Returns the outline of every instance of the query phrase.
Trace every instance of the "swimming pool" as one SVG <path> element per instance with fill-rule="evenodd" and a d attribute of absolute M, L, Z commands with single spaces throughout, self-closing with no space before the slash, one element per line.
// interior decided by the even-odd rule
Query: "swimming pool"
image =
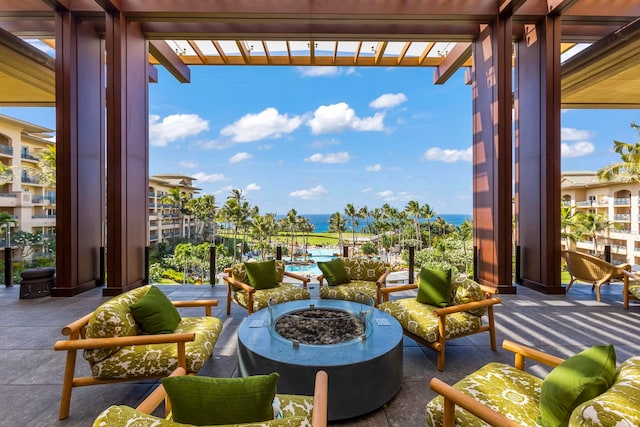
<path fill-rule="evenodd" d="M 305 275 L 308 274 L 315 279 L 315 277 L 322 274 L 316 263 L 319 262 L 329 261 L 335 258 L 338 252 L 338 249 L 326 248 L 314 248 L 307 251 L 311 256 L 307 258 L 315 262 L 313 264 L 303 265 L 286 265 L 284 270 L 299 274 Z"/>

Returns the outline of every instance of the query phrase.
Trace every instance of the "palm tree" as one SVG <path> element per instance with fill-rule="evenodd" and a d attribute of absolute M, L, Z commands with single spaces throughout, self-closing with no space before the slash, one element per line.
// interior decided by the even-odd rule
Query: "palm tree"
<path fill-rule="evenodd" d="M 355 232 L 357 226 L 357 222 L 356 218 L 358 214 L 358 210 L 355 208 L 353 204 L 349 203 L 350 204 L 347 204 L 344 210 L 345 215 L 350 218 L 350 222 L 352 234 L 352 244 L 355 252 L 355 245 L 356 241 Z"/>
<path fill-rule="evenodd" d="M 310 218 L 298 216 L 297 219 L 297 226 L 300 232 L 303 233 L 304 256 L 306 260 L 306 258 L 308 251 L 309 234 L 313 232 L 315 225 L 310 223 Z"/>
<path fill-rule="evenodd" d="M 179 187 L 174 187 L 169 190 L 166 195 L 162 198 L 162 202 L 168 204 L 172 206 L 172 210 L 180 214 L 181 222 L 181 226 L 180 235 L 184 237 L 184 229 L 186 216 L 192 214 L 188 206 L 189 201 L 192 196 L 185 193 L 181 191 Z M 190 236 L 190 226 L 188 229 L 188 239 Z"/>
<path fill-rule="evenodd" d="M 204 241 L 208 240 L 207 237 L 212 236 L 210 241 L 214 241 L 217 230 L 215 219 L 217 214 L 218 206 L 216 205 L 215 196 L 211 195 L 203 195 L 203 196 L 191 199 L 187 201 L 187 207 L 194 216 L 196 220 L 196 238 L 200 237 Z"/>
<path fill-rule="evenodd" d="M 561 209 L 561 238 L 566 240 L 565 249 L 571 249 L 571 242 L 576 242 L 582 235 L 581 230 L 581 223 L 583 220 L 584 213 L 575 211 L 573 207 L 562 204 Z"/>
<path fill-rule="evenodd" d="M 251 211 L 249 204 L 244 198 L 241 191 L 234 189 L 228 197 L 225 204 L 222 208 L 223 217 L 228 221 L 233 224 L 233 259 L 237 260 L 237 242 L 238 230 L 246 224 Z"/>
<path fill-rule="evenodd" d="M 413 219 L 415 229 L 415 233 L 418 244 L 418 248 L 422 247 L 420 224 L 422 210 L 418 202 L 414 200 L 410 200 L 404 209 L 407 215 Z"/>
<path fill-rule="evenodd" d="M 288 230 L 291 234 L 291 246 L 290 257 L 291 261 L 293 261 L 295 245 L 295 234 L 297 227 L 297 212 L 295 209 L 291 209 L 287 214 L 285 222 L 286 226 Z"/>
<path fill-rule="evenodd" d="M 427 223 L 428 233 L 429 238 L 428 239 L 428 245 L 430 248 L 432 239 L 431 232 L 431 220 L 436 214 L 436 213 L 429 205 L 425 203 L 422 207 L 421 209 L 421 213 L 422 217 L 426 219 Z"/>
<path fill-rule="evenodd" d="M 56 187 L 56 145 L 52 145 L 44 149 L 40 154 L 40 158 L 38 162 L 39 176 L 43 183 L 50 187 Z"/>
<path fill-rule="evenodd" d="M 469 267 L 468 262 L 466 242 L 472 238 L 473 234 L 473 223 L 466 218 L 462 223 L 457 229 L 463 244 L 463 249 L 465 268 L 465 274 L 468 275 L 469 273 Z"/>
<path fill-rule="evenodd" d="M 614 140 L 614 151 L 620 155 L 621 161 L 606 166 L 598 171 L 598 177 L 603 180 L 610 181 L 614 180 L 622 182 L 640 182 L 640 141 L 633 144 Z M 640 133 L 640 126 L 632 122 L 630 126 Z"/>
<path fill-rule="evenodd" d="M 591 237 L 593 242 L 594 248 L 594 253 L 598 255 L 598 249 L 597 240 L 598 234 L 609 230 L 613 225 L 613 224 L 606 219 L 603 214 L 591 213 L 585 213 L 581 219 L 581 222 L 580 222 L 583 234 Z"/>
<path fill-rule="evenodd" d="M 342 247 L 343 245 L 343 239 L 342 235 L 346 230 L 346 225 L 345 221 L 340 212 L 336 212 L 330 216 L 329 221 L 329 231 L 333 233 L 338 233 L 338 238 L 339 246 Z"/>

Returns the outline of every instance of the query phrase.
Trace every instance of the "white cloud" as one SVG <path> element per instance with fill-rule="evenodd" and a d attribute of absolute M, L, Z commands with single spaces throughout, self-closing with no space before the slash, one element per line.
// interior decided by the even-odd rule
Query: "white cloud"
<path fill-rule="evenodd" d="M 179 165 L 182 167 L 190 169 L 193 169 L 197 167 L 197 163 L 193 161 L 192 161 L 183 160 L 179 162 Z"/>
<path fill-rule="evenodd" d="M 410 201 L 413 197 L 409 192 L 403 191 L 396 193 L 390 190 L 385 191 L 377 192 L 376 195 L 377 196 L 386 202 L 405 201 Z"/>
<path fill-rule="evenodd" d="M 333 77 L 343 75 L 351 75 L 355 73 L 355 67 L 349 67 L 323 66 L 309 66 L 305 67 L 297 67 L 296 69 L 301 76 L 306 77 Z"/>
<path fill-rule="evenodd" d="M 363 193 L 367 193 L 372 191 L 372 187 L 367 187 L 362 190 Z"/>
<path fill-rule="evenodd" d="M 327 154 L 316 153 L 307 158 L 303 160 L 307 162 L 328 163 L 332 164 L 335 163 L 347 163 L 350 159 L 349 152 L 337 152 L 335 153 L 325 153 Z"/>
<path fill-rule="evenodd" d="M 573 128 L 566 128 L 562 127 L 561 130 L 561 141 L 578 141 L 592 138 L 591 137 L 591 132 L 587 130 L 581 130 Z"/>
<path fill-rule="evenodd" d="M 374 165 L 366 166 L 365 170 L 368 172 L 379 172 L 381 169 L 382 168 L 380 164 L 376 164 Z"/>
<path fill-rule="evenodd" d="M 573 144 L 561 143 L 561 158 L 581 157 L 592 153 L 595 149 L 593 144 L 589 142 L 585 141 L 580 141 Z"/>
<path fill-rule="evenodd" d="M 261 189 L 261 188 L 258 184 L 254 183 L 250 183 L 245 187 L 245 191 L 248 192 L 253 191 L 257 191 Z"/>
<path fill-rule="evenodd" d="M 217 191 L 216 191 L 213 193 L 217 195 L 229 193 L 234 187 L 230 185 L 223 187 Z"/>
<path fill-rule="evenodd" d="M 303 199 L 307 200 L 316 199 L 322 195 L 328 193 L 321 184 L 316 186 L 309 189 L 297 190 L 290 193 L 289 196 Z"/>
<path fill-rule="evenodd" d="M 318 107 L 313 114 L 313 118 L 309 119 L 307 124 L 311 129 L 314 135 L 333 132 L 340 132 L 345 130 L 364 131 L 380 131 L 384 130 L 384 113 L 377 113 L 373 116 L 369 117 L 360 118 L 355 115 L 355 111 L 346 103 L 342 102 L 341 103 Z"/>
<path fill-rule="evenodd" d="M 211 183 L 220 182 L 228 180 L 223 174 L 207 174 L 203 172 L 199 172 L 193 175 L 193 177 L 199 181 L 203 183 Z"/>
<path fill-rule="evenodd" d="M 252 155 L 246 152 L 239 152 L 234 155 L 228 160 L 230 164 L 238 163 L 249 159 L 253 157 Z"/>
<path fill-rule="evenodd" d="M 377 109 L 386 108 L 390 108 L 398 105 L 403 103 L 407 101 L 407 97 L 402 93 L 398 93 L 396 94 L 384 94 L 374 100 L 370 102 L 369 107 Z"/>
<path fill-rule="evenodd" d="M 247 114 L 232 124 L 223 128 L 220 133 L 224 136 L 230 137 L 232 141 L 239 143 L 255 141 L 268 138 L 278 138 L 295 130 L 302 124 L 302 118 L 299 116 L 290 117 L 286 114 L 279 114 L 278 110 L 272 107 L 270 107 L 257 114 Z"/>
<path fill-rule="evenodd" d="M 159 115 L 149 115 L 149 143 L 153 146 L 166 147 L 169 143 L 184 139 L 198 134 L 209 129 L 209 125 L 208 121 L 204 120 L 195 114 L 177 114 L 167 116 L 161 120 Z"/>
<path fill-rule="evenodd" d="M 423 159 L 431 161 L 439 161 L 447 163 L 462 161 L 471 162 L 472 160 L 472 146 L 465 150 L 445 149 L 443 149 L 436 147 L 427 150 L 423 155 Z"/>

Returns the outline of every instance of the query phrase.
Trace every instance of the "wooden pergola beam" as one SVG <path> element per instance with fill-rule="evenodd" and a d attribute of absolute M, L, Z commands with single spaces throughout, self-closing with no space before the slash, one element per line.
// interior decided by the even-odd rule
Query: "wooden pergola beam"
<path fill-rule="evenodd" d="M 190 70 L 182 61 L 178 55 L 165 41 L 151 40 L 149 43 L 149 52 L 154 57 L 181 83 L 190 83 Z"/>
<path fill-rule="evenodd" d="M 465 62 L 471 58 L 472 52 L 472 43 L 457 43 L 451 51 L 446 56 L 442 62 L 434 71 L 434 84 L 444 84 Z"/>

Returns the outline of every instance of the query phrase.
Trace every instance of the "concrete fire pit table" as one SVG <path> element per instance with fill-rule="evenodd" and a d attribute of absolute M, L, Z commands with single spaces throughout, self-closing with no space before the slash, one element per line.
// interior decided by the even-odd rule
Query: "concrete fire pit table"
<path fill-rule="evenodd" d="M 329 378 L 328 403 L 328 420 L 347 419 L 368 413 L 382 406 L 393 398 L 400 389 L 403 369 L 402 327 L 393 317 L 375 308 L 360 303 L 338 300 L 319 299 L 288 302 L 261 310 L 244 319 L 238 330 L 238 354 L 240 373 L 245 376 L 278 372 L 280 376 L 277 388 L 278 393 L 313 395 L 314 374 L 319 370 L 326 370 Z M 296 342 L 284 338 L 272 330 L 272 318 L 274 324 L 282 315 L 311 307 L 343 311 L 366 319 L 366 334 L 342 343 L 315 345 Z"/>

